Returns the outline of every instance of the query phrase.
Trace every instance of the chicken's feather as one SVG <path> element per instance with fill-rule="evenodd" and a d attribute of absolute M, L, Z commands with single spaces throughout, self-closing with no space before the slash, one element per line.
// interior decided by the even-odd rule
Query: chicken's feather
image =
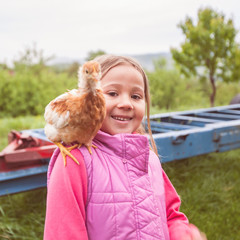
<path fill-rule="evenodd" d="M 71 106 L 72 107 L 71 101 L 72 102 L 76 101 L 71 97 L 79 97 L 80 95 L 80 90 L 74 89 L 70 91 L 63 94 L 59 96 L 53 100 L 46 106 L 45 111 L 44 117 L 46 121 L 47 122 L 53 125 L 57 128 L 62 128 L 68 125 L 69 121 L 70 114 L 70 110 L 72 112 Z"/>
<path fill-rule="evenodd" d="M 45 129 L 46 136 L 53 142 L 63 142 L 68 144 L 74 142 L 82 143 L 89 147 L 93 138 L 101 126 L 106 113 L 105 100 L 101 89 L 99 89 L 99 79 L 94 79 L 100 76 L 100 70 L 98 64 L 89 62 L 91 63 L 83 66 L 82 70 L 84 78 L 81 80 L 86 82 L 84 87 L 72 90 L 59 96 L 48 104 L 45 110 L 45 119 L 47 123 Z M 95 70 L 99 71 L 97 77 Z M 93 74 L 89 77 L 88 73 Z"/>

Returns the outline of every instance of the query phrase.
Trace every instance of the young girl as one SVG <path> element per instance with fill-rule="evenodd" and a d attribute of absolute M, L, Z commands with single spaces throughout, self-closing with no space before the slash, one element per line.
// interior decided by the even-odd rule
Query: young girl
<path fill-rule="evenodd" d="M 47 207 L 44 236 L 44 240 L 78 240 L 109 240 L 113 239 L 124 240 L 150 240 L 154 239 L 167 240 L 206 240 L 205 236 L 193 225 L 189 224 L 185 215 L 179 211 L 180 199 L 171 183 L 162 168 L 152 136 L 149 121 L 149 113 L 150 101 L 148 80 L 141 66 L 134 60 L 128 57 L 105 55 L 96 58 L 102 69 L 101 87 L 105 96 L 107 113 L 101 129 L 93 140 L 93 144 L 97 147 L 91 156 L 84 146 L 71 152 L 80 162 L 79 166 L 69 159 L 67 167 L 64 167 L 61 154 L 56 149 L 49 164 Z M 148 139 L 145 135 L 141 124 L 145 114 L 145 109 L 147 115 L 149 134 L 152 147 L 150 148 Z"/>

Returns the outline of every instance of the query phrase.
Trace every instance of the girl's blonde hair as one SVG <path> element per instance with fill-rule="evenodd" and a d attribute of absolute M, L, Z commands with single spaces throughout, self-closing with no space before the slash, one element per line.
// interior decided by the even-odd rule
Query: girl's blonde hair
<path fill-rule="evenodd" d="M 130 57 L 122 56 L 110 55 L 106 54 L 108 55 L 103 55 L 99 56 L 94 59 L 95 60 L 100 63 L 101 66 L 102 76 L 103 77 L 107 74 L 109 70 L 119 65 L 124 64 L 129 64 L 133 66 L 137 71 L 139 71 L 143 78 L 144 82 L 145 99 L 146 103 L 146 110 L 147 120 L 148 132 L 150 139 L 151 145 L 155 153 L 158 154 L 157 152 L 157 148 L 153 138 L 150 123 L 150 99 L 149 82 L 147 77 L 143 69 L 139 63 L 134 59 Z M 138 134 L 139 133 L 144 135 L 145 131 L 142 125 L 137 129 Z"/>

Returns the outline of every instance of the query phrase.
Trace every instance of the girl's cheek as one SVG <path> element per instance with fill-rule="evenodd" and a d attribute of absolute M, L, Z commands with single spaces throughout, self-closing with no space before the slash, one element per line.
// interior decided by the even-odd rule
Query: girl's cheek
<path fill-rule="evenodd" d="M 105 96 L 105 97 L 106 104 L 110 104 L 108 103 L 113 102 L 113 99 L 108 96 Z"/>

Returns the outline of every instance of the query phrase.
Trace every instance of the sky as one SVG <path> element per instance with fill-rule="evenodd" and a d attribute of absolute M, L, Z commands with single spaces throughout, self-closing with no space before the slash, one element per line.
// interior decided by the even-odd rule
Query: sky
<path fill-rule="evenodd" d="M 127 55 L 134 55 L 150 53 L 170 52 L 170 47 L 179 47 L 184 38 L 180 29 L 177 25 L 185 20 L 186 16 L 196 20 L 198 9 L 206 7 L 211 7 L 215 10 L 223 13 L 228 18 L 232 18 L 236 29 L 240 30 L 240 2 L 235 0 L 167 0 L 66 0 L 0 0 L 0 62 L 9 63 L 19 58 L 20 52 L 23 52 L 25 48 L 32 47 L 35 43 L 37 50 L 43 50 L 44 56 L 48 57 L 53 55 L 57 58 L 76 59 L 82 59 L 86 57 L 90 51 L 102 50 L 108 53 Z M 240 39 L 238 34 L 237 41 Z"/>

